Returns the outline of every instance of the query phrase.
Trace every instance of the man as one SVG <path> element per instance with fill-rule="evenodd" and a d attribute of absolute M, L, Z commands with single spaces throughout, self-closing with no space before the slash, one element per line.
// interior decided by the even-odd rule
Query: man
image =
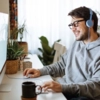
<path fill-rule="evenodd" d="M 60 61 L 45 67 L 42 69 L 27 69 L 24 71 L 24 75 L 26 75 L 26 76 L 31 73 L 32 74 L 31 77 L 38 77 L 42 75 L 46 75 L 49 74 L 54 77 L 56 77 L 61 76 L 62 78 L 57 81 L 59 82 L 52 81 L 44 83 L 43 87 L 46 91 L 48 89 L 52 89 L 56 92 L 63 92 L 63 93 L 68 99 L 73 100 L 100 100 L 100 50 L 100 38 L 97 32 L 97 28 L 98 20 L 95 12 L 90 9 L 86 7 L 80 7 L 71 11 L 68 15 L 71 16 L 72 20 L 71 19 L 71 24 L 69 24 L 69 26 L 73 32 L 76 38 L 76 40 L 71 48 L 61 57 Z M 87 98 L 84 98 L 85 97 Z"/>

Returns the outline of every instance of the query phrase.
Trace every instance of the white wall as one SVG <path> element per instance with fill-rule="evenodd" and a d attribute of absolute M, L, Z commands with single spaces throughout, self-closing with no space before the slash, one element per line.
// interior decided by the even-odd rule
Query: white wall
<path fill-rule="evenodd" d="M 9 14 L 9 0 L 0 0 L 0 12 L 6 13 Z M 9 34 L 10 32 L 10 24 L 8 28 L 9 28 L 8 31 L 9 29 Z M 9 35 L 8 34 L 8 36 L 9 36 Z"/>
<path fill-rule="evenodd" d="M 9 15 L 9 0 L 0 0 L 0 12 L 8 13 Z"/>
<path fill-rule="evenodd" d="M 0 0 L 0 12 L 6 13 L 9 14 L 9 0 Z M 0 85 L 2 80 L 5 72 L 5 66 L 1 74 L 0 74 Z M 0 60 L 1 61 L 1 60 Z M 1 62 L 0 63 L 1 63 Z M 0 66 L 1 67 L 1 66 Z"/>

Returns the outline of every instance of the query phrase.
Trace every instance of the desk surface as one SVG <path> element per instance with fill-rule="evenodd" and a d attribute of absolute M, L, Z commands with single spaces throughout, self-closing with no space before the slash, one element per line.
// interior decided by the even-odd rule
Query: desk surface
<path fill-rule="evenodd" d="M 23 76 L 22 72 L 23 73 L 22 71 L 18 71 L 18 72 L 17 74 L 9 75 L 5 75 L 3 80 L 2 84 L 10 84 L 11 86 L 11 91 L 9 92 L 0 92 L 0 100 L 21 100 L 22 90 L 22 82 L 27 81 L 31 81 L 36 82 L 37 85 L 39 85 L 46 81 L 49 81 L 53 79 L 49 76 L 51 75 L 47 75 L 36 78 L 32 78 L 26 79 L 24 78 L 23 80 Z M 64 94 L 60 93 L 50 92 L 51 93 L 44 94 L 40 94 L 37 96 L 37 100 L 66 100 L 66 98 L 62 95 Z M 43 67 L 42 63 L 41 63 L 36 55 L 34 55 L 30 58 L 32 59 L 26 59 L 32 61 L 32 67 L 35 68 L 33 67 L 37 68 L 41 68 Z"/>

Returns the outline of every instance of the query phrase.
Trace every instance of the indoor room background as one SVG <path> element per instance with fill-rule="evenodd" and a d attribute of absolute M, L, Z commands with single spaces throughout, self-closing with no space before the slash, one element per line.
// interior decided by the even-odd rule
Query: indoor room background
<path fill-rule="evenodd" d="M 70 22 L 70 17 L 68 16 L 68 12 L 69 12 L 73 9 L 80 6 L 86 6 L 91 8 L 92 10 L 100 12 L 100 0 L 64 0 L 8 0 L 0 0 L 0 11 L 2 12 L 9 13 L 10 16 L 11 11 L 10 13 L 9 8 L 11 4 L 9 4 L 9 1 L 15 1 L 16 3 L 15 11 L 17 6 L 18 10 L 17 8 L 18 13 L 15 17 L 19 25 L 21 25 L 24 23 L 25 23 L 27 31 L 24 35 L 23 41 L 26 41 L 28 44 L 28 48 L 29 52 L 34 53 L 38 53 L 38 48 L 41 47 L 41 43 L 40 42 L 39 37 L 43 36 L 47 37 L 47 38 L 49 42 L 50 47 L 56 40 L 61 39 L 62 44 L 66 46 L 67 50 L 72 45 L 75 39 L 74 35 L 70 29 L 69 29 L 68 25 Z M 98 13 L 98 18 L 100 18 L 99 14 Z"/>

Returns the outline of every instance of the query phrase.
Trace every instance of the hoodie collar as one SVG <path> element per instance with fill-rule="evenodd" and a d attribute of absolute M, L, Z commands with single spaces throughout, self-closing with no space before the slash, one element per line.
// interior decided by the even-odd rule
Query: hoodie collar
<path fill-rule="evenodd" d="M 82 47 L 83 45 L 86 46 L 87 50 L 89 50 L 98 46 L 100 46 L 100 37 L 99 35 L 98 39 L 92 42 L 85 44 L 84 43 L 82 40 Z"/>

